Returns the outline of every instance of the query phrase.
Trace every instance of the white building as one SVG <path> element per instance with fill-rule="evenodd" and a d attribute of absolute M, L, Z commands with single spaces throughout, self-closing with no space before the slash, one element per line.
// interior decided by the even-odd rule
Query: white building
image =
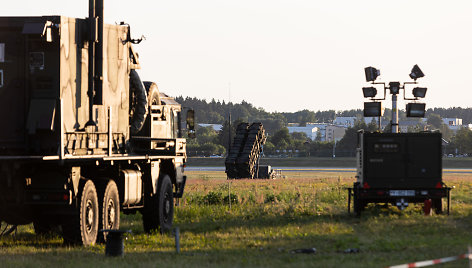
<path fill-rule="evenodd" d="M 353 127 L 355 123 L 356 120 L 358 120 L 357 117 L 336 117 L 333 122 L 334 125 L 343 126 L 347 128 L 349 127 Z"/>
<path fill-rule="evenodd" d="M 319 136 L 321 141 L 334 141 L 334 140 L 338 141 L 343 138 L 347 127 L 342 126 L 338 126 L 333 124 L 323 123 L 307 123 L 305 127 L 295 126 L 290 123 L 288 127 L 289 133 L 300 132 L 304 133 L 312 140 L 316 140 L 317 136 Z"/>
<path fill-rule="evenodd" d="M 326 126 L 326 136 L 325 140 L 329 142 L 333 141 L 337 141 L 336 142 L 340 140 L 344 137 L 346 130 L 346 128 L 342 126 L 331 125 L 327 125 L 329 126 Z"/>
<path fill-rule="evenodd" d="M 361 120 L 362 120 L 367 124 L 371 123 L 373 121 L 378 124 L 378 117 L 364 117 L 361 119 L 360 119 L 356 117 L 336 117 L 334 121 L 333 122 L 334 125 L 343 126 L 346 128 L 353 127 L 356 121 Z"/>
<path fill-rule="evenodd" d="M 462 127 L 466 127 L 468 126 L 463 126 L 462 121 L 462 119 L 458 118 L 442 118 L 444 124 L 446 124 L 449 128 L 455 132 L 461 128 Z"/>
<path fill-rule="evenodd" d="M 198 126 L 203 127 L 212 127 L 213 129 L 213 130 L 217 131 L 221 131 L 223 127 L 222 124 L 209 124 L 199 123 Z"/>
<path fill-rule="evenodd" d="M 314 140 L 315 140 L 317 133 L 320 130 L 316 127 L 308 124 L 304 127 L 297 126 L 293 126 L 295 124 L 290 124 L 287 128 L 288 128 L 290 134 L 296 132 L 298 132 L 305 133 L 309 139 Z"/>

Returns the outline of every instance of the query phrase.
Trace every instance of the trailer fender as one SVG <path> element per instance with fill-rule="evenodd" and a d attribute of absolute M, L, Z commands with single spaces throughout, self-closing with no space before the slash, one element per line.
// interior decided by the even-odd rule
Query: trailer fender
<path fill-rule="evenodd" d="M 147 113 L 148 102 L 147 99 L 147 94 L 144 86 L 136 70 L 132 69 L 130 71 L 130 88 L 134 94 L 135 98 L 133 102 L 133 113 L 132 118 L 130 124 L 130 129 L 132 134 L 135 134 L 139 132 L 143 126 Z"/>

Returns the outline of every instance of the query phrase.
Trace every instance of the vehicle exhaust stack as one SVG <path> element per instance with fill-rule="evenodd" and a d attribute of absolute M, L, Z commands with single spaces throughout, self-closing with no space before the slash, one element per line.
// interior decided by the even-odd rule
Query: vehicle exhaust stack
<path fill-rule="evenodd" d="M 89 16 L 88 20 L 89 24 L 89 47 L 88 86 L 89 108 L 89 120 L 85 126 L 95 125 L 93 121 L 93 105 L 102 105 L 103 103 L 102 93 L 103 75 L 103 25 L 104 17 L 103 19 L 104 1 L 102 0 L 89 0 Z"/>

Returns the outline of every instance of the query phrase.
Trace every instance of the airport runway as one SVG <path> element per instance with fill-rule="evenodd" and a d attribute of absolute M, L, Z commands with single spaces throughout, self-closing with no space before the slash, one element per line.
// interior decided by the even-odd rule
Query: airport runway
<path fill-rule="evenodd" d="M 271 167 L 274 169 L 280 170 L 283 172 L 338 172 L 355 173 L 357 169 L 353 168 L 329 168 L 307 167 Z M 186 167 L 186 170 L 191 171 L 225 171 L 225 167 Z M 472 169 L 443 169 L 443 173 L 455 173 L 468 174 L 472 174 Z"/>

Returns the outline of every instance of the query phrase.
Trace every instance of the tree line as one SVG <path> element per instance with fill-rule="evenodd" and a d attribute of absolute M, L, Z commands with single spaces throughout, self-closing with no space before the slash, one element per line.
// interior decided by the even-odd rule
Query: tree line
<path fill-rule="evenodd" d="M 362 109 L 356 109 L 341 111 L 330 110 L 326 111 L 311 111 L 306 109 L 295 112 L 274 112 L 270 113 L 261 108 L 257 108 L 248 102 L 234 103 L 227 103 L 214 100 L 208 102 L 202 99 L 186 97 L 177 97 L 176 99 L 183 107 L 195 109 L 196 123 L 222 124 L 222 131 L 216 131 L 209 127 L 196 129 L 197 138 L 188 141 L 187 150 L 190 156 L 224 155 L 227 151 L 230 143 L 229 138 L 229 131 L 234 138 L 236 126 L 242 122 L 262 122 L 268 135 L 267 141 L 264 147 L 265 155 L 290 156 L 355 156 L 355 149 L 357 145 L 357 131 L 361 129 L 368 131 L 375 131 L 379 129 L 375 122 L 366 125 L 362 120 L 356 121 L 355 125 L 347 129 L 344 137 L 337 142 L 324 142 L 317 139 L 313 141 L 303 133 L 289 133 L 287 127 L 288 123 L 297 123 L 302 126 L 309 122 L 318 123 L 332 123 L 337 116 L 362 118 L 363 114 Z M 409 128 L 408 132 L 415 132 L 425 130 L 439 130 L 448 144 L 445 147 L 445 154 L 472 154 L 472 131 L 465 128 L 454 133 L 443 123 L 442 118 L 463 118 L 463 124 L 470 124 L 472 120 L 472 108 L 465 108 L 456 107 L 452 108 L 436 108 L 428 109 L 426 113 L 426 121 L 408 118 L 417 121 L 417 125 Z M 382 121 L 386 122 L 390 120 L 391 110 L 386 109 Z M 405 111 L 399 110 L 399 117 L 401 121 L 406 119 Z M 389 131 L 389 124 L 383 131 Z M 231 125 L 228 120 L 231 112 Z"/>

